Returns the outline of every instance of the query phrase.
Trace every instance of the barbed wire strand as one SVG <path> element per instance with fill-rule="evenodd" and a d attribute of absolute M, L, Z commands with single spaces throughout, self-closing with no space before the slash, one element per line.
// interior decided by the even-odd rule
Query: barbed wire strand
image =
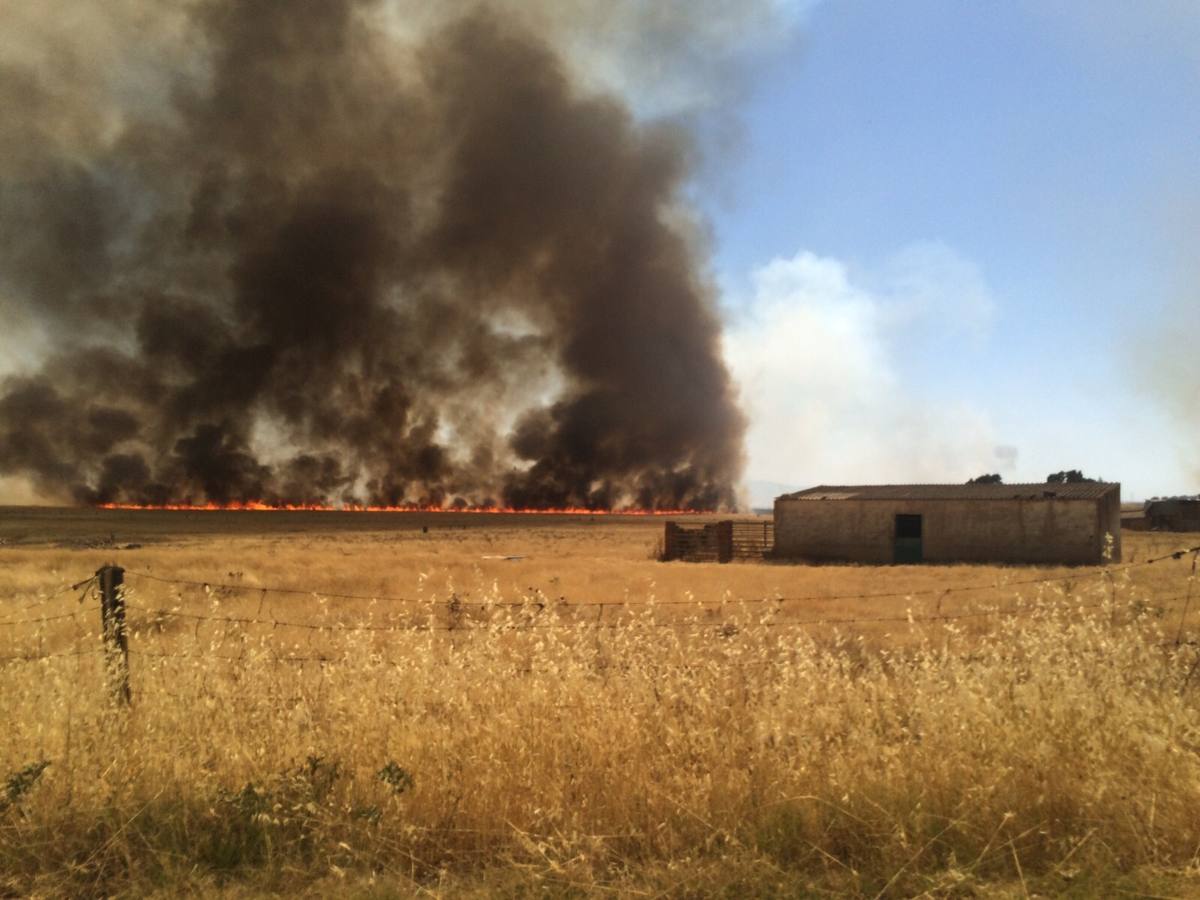
<path fill-rule="evenodd" d="M 105 652 L 103 647 L 95 647 L 93 648 L 83 648 L 67 651 L 59 651 L 47 653 L 31 654 L 0 655 L 0 662 L 32 662 L 55 658 L 83 656 Z"/>
<path fill-rule="evenodd" d="M 246 654 L 188 653 L 148 650 L 130 647 L 128 655 L 157 659 L 184 660 L 215 660 L 225 662 L 246 662 Z M 271 663 L 302 663 L 339 664 L 361 661 L 362 657 L 317 655 L 281 654 L 273 652 L 262 660 Z M 76 657 L 104 652 L 102 648 L 89 649 L 34 655 L 0 656 L 0 662 L 32 662 L 61 657 Z M 721 659 L 719 664 L 725 668 L 776 667 L 786 662 L 785 658 L 760 660 Z M 1200 642 L 1191 640 L 1180 643 L 1173 640 L 1165 640 L 1153 643 L 1155 648 L 1178 651 L 1184 648 L 1200 647 Z M 676 663 L 668 661 L 655 661 L 655 668 L 696 668 L 711 665 L 711 660 L 698 663 Z M 383 657 L 374 657 L 373 662 L 394 666 L 402 665 L 400 661 Z M 966 654 L 958 658 L 967 661 L 975 659 L 976 654 Z M 1093 607 L 1106 605 L 1094 603 Z"/>
<path fill-rule="evenodd" d="M 986 584 L 959 585 L 869 593 L 756 598 L 755 602 L 801 602 L 821 600 L 879 599 L 940 594 L 948 594 L 1077 581 L 1097 576 L 1106 577 L 1173 559 L 1181 559 L 1190 553 L 1200 553 L 1200 546 L 1178 550 L 1139 562 L 1106 567 L 1062 575 Z M 265 593 L 397 603 L 432 603 L 424 599 L 381 594 L 356 594 L 321 590 L 184 579 L 167 578 L 150 573 L 126 569 L 125 575 L 177 586 L 185 586 L 244 593 Z M 701 601 L 694 599 L 667 599 L 654 601 L 654 605 L 693 605 L 726 601 Z M 576 607 L 627 606 L 623 601 L 583 601 L 571 604 Z M 474 606 L 523 606 L 525 601 L 502 601 L 487 603 L 475 601 Z"/>
<path fill-rule="evenodd" d="M 36 624 L 74 618 L 85 612 L 85 610 L 76 610 L 71 612 L 57 615 L 15 620 L 6 620 L 0 621 L 0 626 L 11 627 L 32 624 Z"/>
<path fill-rule="evenodd" d="M 634 630 L 639 627 L 705 630 L 720 630 L 738 623 L 685 621 L 675 622 L 646 621 L 635 618 L 619 622 L 522 622 L 463 619 L 453 624 L 411 623 L 391 625 L 299 622 L 266 618 L 206 615 L 175 610 L 128 605 L 125 609 L 146 614 L 205 622 L 269 625 L 273 628 L 295 628 L 313 631 L 356 632 L 464 631 L 488 631 L 500 624 L 500 630 L 523 630 L 545 628 L 584 631 L 600 628 Z M 1022 617 L 1053 611 L 1068 611 L 1103 608 L 1112 605 L 1112 601 L 1106 600 L 1089 603 L 1064 604 L 1054 607 L 1041 606 L 1026 608 L 973 610 L 931 615 L 895 615 L 891 616 L 761 620 L 739 626 L 748 629 L 756 627 L 795 627 L 849 624 L 925 623 L 994 616 Z M 1183 595 L 1159 599 L 1162 604 L 1183 599 Z"/>
<path fill-rule="evenodd" d="M 738 626 L 732 623 L 662 622 L 634 619 L 618 622 L 501 622 L 503 630 L 554 628 L 581 631 L 637 627 L 689 629 L 695 632 L 711 631 L 729 636 L 743 629 L 901 623 L 916 624 L 995 616 L 1017 617 L 1045 611 L 1045 606 L 1026 609 L 991 609 L 918 616 L 910 614 L 890 616 L 763 620 Z M 150 615 L 190 619 L 197 622 L 215 622 L 246 625 L 255 624 L 315 631 L 368 632 L 432 631 L 461 632 L 494 630 L 497 622 L 480 622 L 467 618 L 439 625 L 432 622 L 389 625 L 297 622 L 241 616 L 212 616 L 175 610 L 127 605 L 125 609 Z M 905 597 L 993 589 L 1076 580 L 1098 574 L 1110 578 L 1113 572 L 1148 566 L 1169 559 L 1181 559 L 1192 553 L 1194 570 L 1200 547 L 1193 547 L 1116 568 L 1110 567 L 1083 574 L 1026 580 L 992 585 L 971 585 L 903 592 L 883 592 L 798 598 L 758 598 L 755 603 L 797 600 L 867 599 L 875 597 Z M 270 593 L 304 594 L 348 599 L 402 599 L 262 586 L 224 585 L 198 581 L 167 579 L 145 573 L 126 573 L 166 583 Z M 453 615 L 468 609 L 488 609 L 498 607 L 521 607 L 543 612 L 547 605 L 538 601 L 465 603 L 456 598 L 432 608 L 445 608 Z M 102 647 L 84 650 L 0 656 L 0 661 L 32 661 L 101 652 Z M 5 627 L 49 622 L 75 618 L 84 610 L 64 614 L 0 622 Z M 612 606 L 632 609 L 632 603 L 587 602 L 552 606 L 555 611 Z M 96 582 L 95 575 L 55 592 L 57 596 L 82 587 L 85 592 Z M 1112 605 L 1111 599 L 1094 603 L 1063 606 L 1062 610 L 1094 609 Z M 669 601 L 656 601 L 640 605 L 643 610 L 660 605 L 671 605 Z M 329 657 L 302 657 L 307 661 L 333 662 Z M 680 602 L 703 607 L 703 601 L 688 600 Z M 1189 578 L 1188 601 L 1190 597 L 1194 571 Z M 135 650 L 130 651 L 153 656 L 153 651 Z M 744 609 L 748 602 L 741 600 L 734 603 Z M 1170 597 L 1160 602 L 1172 602 L 1183 597 Z M 1176 644 L 1181 643 L 1183 620 Z"/>
<path fill-rule="evenodd" d="M 96 579 L 97 575 L 93 575 L 75 584 L 67 585 L 49 594 L 39 598 L 33 603 L 13 609 L 14 612 L 26 612 L 40 607 L 71 592 L 82 589 L 86 591 Z M 19 594 L 10 595 L 10 599 L 23 596 Z M 80 602 L 84 599 L 81 595 Z"/>

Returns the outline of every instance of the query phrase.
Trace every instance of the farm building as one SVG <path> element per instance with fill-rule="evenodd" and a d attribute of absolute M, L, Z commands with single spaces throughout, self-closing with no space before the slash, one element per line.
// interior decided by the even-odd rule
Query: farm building
<path fill-rule="evenodd" d="M 1200 498 L 1181 497 L 1147 501 L 1145 505 L 1145 516 L 1149 530 L 1192 532 L 1200 532 Z"/>
<path fill-rule="evenodd" d="M 1112 534 L 1112 561 L 1120 560 L 1120 485 L 1113 483 L 1044 484 L 895 485 L 873 486 L 821 486 L 778 497 L 774 507 L 775 557 L 883 564 L 929 562 L 999 562 L 1061 564 L 1096 564 L 1105 561 L 1106 536 Z"/>

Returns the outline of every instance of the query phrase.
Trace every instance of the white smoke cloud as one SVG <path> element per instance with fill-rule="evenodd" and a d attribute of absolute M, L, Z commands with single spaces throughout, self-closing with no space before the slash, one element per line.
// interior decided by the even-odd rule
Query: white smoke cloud
<path fill-rule="evenodd" d="M 635 114 L 644 118 L 687 116 L 727 105 L 738 93 L 746 65 L 783 46 L 804 26 L 820 0 L 744 0 L 736 5 L 719 0 L 489 0 L 486 5 L 548 39 L 560 50 L 570 75 L 587 91 L 618 94 Z M 379 11 L 396 35 L 411 41 L 480 4 L 475 0 L 448 0 L 438 5 L 409 0 L 388 0 Z"/>
<path fill-rule="evenodd" d="M 588 0 L 562 0 L 533 6 L 522 1 L 512 4 L 517 14 L 533 15 L 562 35 L 568 50 L 567 56 L 590 87 L 617 93 L 625 97 L 639 115 L 668 116 L 712 108 L 728 101 L 737 84 L 737 71 L 748 59 L 784 45 L 806 19 L 819 0 L 760 0 L 731 4 L 718 0 L 615 0 L 603 4 Z"/>
<path fill-rule="evenodd" d="M 939 331 L 976 340 L 986 337 L 995 316 L 995 304 L 977 266 L 959 255 L 942 242 L 924 241 L 907 245 L 886 261 L 876 288 L 884 301 L 882 307 L 893 321 L 936 323 Z"/>
<path fill-rule="evenodd" d="M 790 258 L 773 260 L 753 273 L 753 296 L 744 315 L 728 327 L 725 338 L 725 357 L 741 386 L 743 405 L 752 420 L 748 440 L 749 478 L 794 484 L 963 481 L 986 471 L 1013 471 L 1017 449 L 1000 443 L 986 414 L 967 403 L 923 399 L 898 364 L 898 355 L 914 341 L 932 339 L 984 340 L 996 307 L 978 268 L 941 243 L 919 243 L 901 250 L 875 273 L 853 276 L 844 262 L 803 251 Z"/>

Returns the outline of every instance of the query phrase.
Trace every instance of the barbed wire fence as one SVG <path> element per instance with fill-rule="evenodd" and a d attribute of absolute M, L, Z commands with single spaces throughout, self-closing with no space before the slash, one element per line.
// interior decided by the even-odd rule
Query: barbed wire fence
<path fill-rule="evenodd" d="M 1175 639 L 1163 644 L 1177 647 L 1185 643 L 1185 623 L 1195 595 L 1200 547 L 1196 545 L 1137 562 L 1055 576 L 891 591 L 766 597 L 743 600 L 656 599 L 642 602 L 608 601 L 553 602 L 541 596 L 536 599 L 467 601 L 454 594 L 445 600 L 166 577 L 107 564 L 90 576 L 38 598 L 36 602 L 14 607 L 13 612 L 29 612 L 76 593 L 79 608 L 66 612 L 0 620 L 0 632 L 78 620 L 95 610 L 84 605 L 90 597 L 99 601 L 99 642 L 91 647 L 0 653 L 0 665 L 38 663 L 55 659 L 102 655 L 108 687 L 117 706 L 132 702 L 129 656 L 165 659 L 213 659 L 236 663 L 245 657 L 213 652 L 180 652 L 130 645 L 127 612 L 140 615 L 139 626 L 173 620 L 194 622 L 197 630 L 205 623 L 227 627 L 270 626 L 272 635 L 282 628 L 343 634 L 421 632 L 492 633 L 496 630 L 568 629 L 581 632 L 631 628 L 680 630 L 731 637 L 741 629 L 734 621 L 660 620 L 647 618 L 643 613 L 663 607 L 686 606 L 702 611 L 726 611 L 730 606 L 763 611 L 753 627 L 779 629 L 906 624 L 919 625 L 994 617 L 1013 618 L 1045 612 L 1045 606 L 994 607 L 941 612 L 941 603 L 949 596 L 1015 588 L 1082 583 L 1097 577 L 1110 591 L 1103 599 L 1062 605 L 1062 611 L 1098 610 L 1116 604 L 1116 575 L 1191 557 L 1190 571 L 1182 572 L 1181 593 L 1154 599 L 1160 604 L 1183 603 Z M 270 595 L 315 597 L 326 600 L 356 600 L 417 607 L 424 613 L 401 622 L 321 622 L 281 619 L 262 614 L 266 599 Z M 259 595 L 259 609 L 254 615 L 223 615 L 126 602 L 126 578 L 183 589 L 198 589 L 216 600 L 221 595 Z M 792 603 L 912 598 L 938 596 L 937 613 L 918 615 L 912 613 L 866 616 L 791 617 L 778 614 L 785 604 Z M 348 658 L 322 653 L 274 653 L 270 659 L 277 663 L 338 663 Z M 529 612 L 526 619 L 497 622 L 491 615 L 506 608 Z M 619 621 L 603 620 L 608 609 L 642 612 L 641 616 Z M 564 619 L 563 613 L 577 614 L 588 609 L 598 611 L 595 619 Z"/>

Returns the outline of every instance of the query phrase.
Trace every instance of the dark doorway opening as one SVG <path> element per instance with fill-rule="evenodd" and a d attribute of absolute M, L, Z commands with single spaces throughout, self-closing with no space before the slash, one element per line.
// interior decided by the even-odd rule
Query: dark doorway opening
<path fill-rule="evenodd" d="M 918 514 L 897 514 L 895 518 L 894 563 L 899 564 L 919 563 L 923 561 L 923 525 L 922 516 Z"/>

